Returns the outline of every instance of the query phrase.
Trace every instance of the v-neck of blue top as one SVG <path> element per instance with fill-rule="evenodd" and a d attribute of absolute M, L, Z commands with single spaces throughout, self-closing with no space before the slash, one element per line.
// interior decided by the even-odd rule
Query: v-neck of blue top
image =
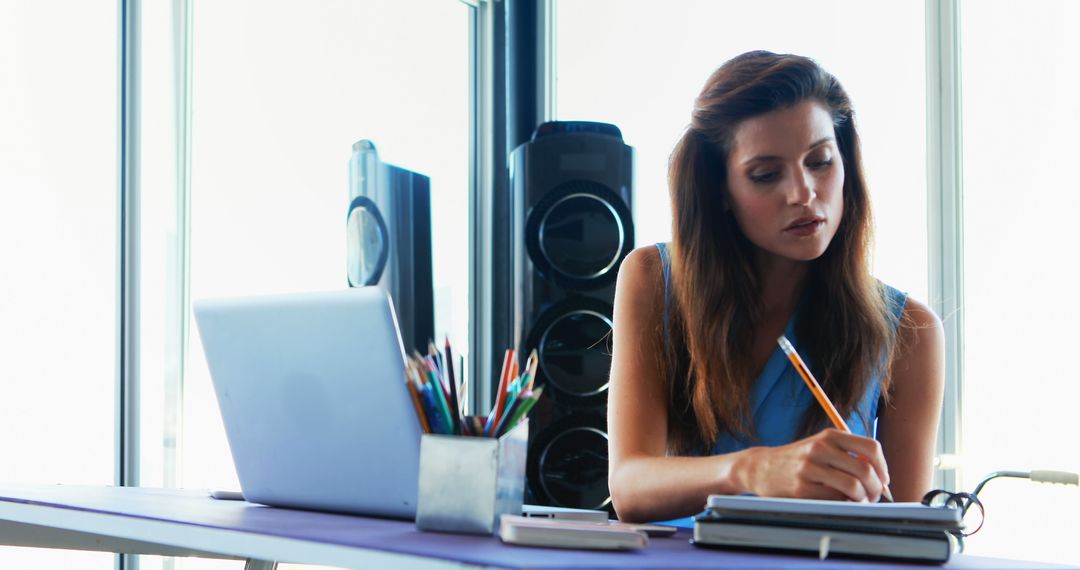
<path fill-rule="evenodd" d="M 753 413 L 752 438 L 737 437 L 725 432 L 721 433 L 715 446 L 707 454 L 716 455 L 738 451 L 753 446 L 777 446 L 793 442 L 799 437 L 802 418 L 811 405 L 817 405 L 810 392 L 778 345 L 773 351 L 752 388 L 751 395 Z M 881 389 L 881 370 L 874 373 L 866 393 L 846 421 L 852 432 L 864 436 L 876 437 L 876 427 Z M 664 297 L 663 318 L 666 332 L 671 306 L 671 263 L 667 243 L 657 243 L 664 277 Z M 908 295 L 886 284 L 885 288 L 891 308 L 894 331 L 900 321 Z M 785 336 L 798 350 L 799 344 L 795 329 L 798 315 L 796 311 L 785 326 Z M 658 523 L 684 527 L 693 527 L 693 517 Z"/>
<path fill-rule="evenodd" d="M 716 444 L 708 453 L 713 455 L 734 452 L 753 446 L 775 446 L 790 443 L 798 439 L 802 419 L 810 406 L 817 405 L 810 392 L 778 345 L 771 354 L 751 390 L 752 418 L 752 437 L 739 437 L 726 432 L 721 433 Z M 853 433 L 872 437 L 876 435 L 876 422 L 881 391 L 881 371 L 876 371 L 868 386 L 866 393 L 846 421 Z M 665 331 L 671 304 L 671 263 L 667 243 L 657 243 L 664 276 L 664 307 Z M 899 322 L 906 300 L 906 294 L 886 285 L 887 294 L 893 310 L 894 324 Z M 796 311 L 785 326 L 785 335 L 797 349 L 799 344 L 795 328 L 798 316 Z"/>

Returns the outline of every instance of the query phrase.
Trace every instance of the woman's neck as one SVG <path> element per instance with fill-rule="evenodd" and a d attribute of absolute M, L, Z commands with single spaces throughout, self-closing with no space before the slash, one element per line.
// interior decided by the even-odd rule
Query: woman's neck
<path fill-rule="evenodd" d="M 757 262 L 761 286 L 761 295 L 762 305 L 767 313 L 778 313 L 790 314 L 797 304 L 804 285 L 809 266 L 809 262 L 795 261 L 767 253 L 759 252 Z"/>

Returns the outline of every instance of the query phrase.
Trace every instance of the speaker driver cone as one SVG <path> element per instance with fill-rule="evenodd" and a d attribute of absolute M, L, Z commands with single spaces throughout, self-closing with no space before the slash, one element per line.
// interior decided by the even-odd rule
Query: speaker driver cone
<path fill-rule="evenodd" d="M 554 270 L 576 279 L 595 279 L 609 271 L 618 263 L 625 238 L 625 230 L 616 210 L 609 202 L 593 194 L 579 193 L 563 197 L 546 212 L 540 224 L 539 244 L 543 255 Z"/>
<path fill-rule="evenodd" d="M 561 287 L 577 290 L 600 288 L 615 281 L 618 265 L 633 247 L 633 225 L 629 209 L 621 198 L 606 186 L 593 182 L 576 180 L 563 183 L 544 196 L 530 212 L 526 220 L 525 237 L 529 257 L 540 273 L 551 279 Z"/>
<path fill-rule="evenodd" d="M 577 310 L 557 317 L 543 332 L 538 345 L 538 354 L 545 379 L 557 389 L 567 395 L 583 398 L 599 395 L 607 389 L 611 358 L 603 343 L 612 330 L 612 321 L 606 316 L 593 310 Z"/>
<path fill-rule="evenodd" d="M 605 509 L 611 501 L 607 484 L 608 457 L 607 450 L 607 435 L 598 428 L 586 426 L 577 426 L 558 433 L 540 452 L 539 466 L 539 481 L 541 488 L 554 505 L 575 508 Z"/>

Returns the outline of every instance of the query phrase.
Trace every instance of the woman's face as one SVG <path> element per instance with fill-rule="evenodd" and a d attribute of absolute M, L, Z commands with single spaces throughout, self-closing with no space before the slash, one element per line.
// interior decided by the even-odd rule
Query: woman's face
<path fill-rule="evenodd" d="M 837 144 L 830 114 L 823 105 L 815 101 L 805 101 L 796 105 L 745 120 L 735 130 L 732 150 L 728 155 L 727 181 L 730 197 L 729 205 L 742 232 L 763 252 L 794 261 L 810 261 L 822 255 L 835 235 L 843 214 L 843 198 L 844 168 Z"/>

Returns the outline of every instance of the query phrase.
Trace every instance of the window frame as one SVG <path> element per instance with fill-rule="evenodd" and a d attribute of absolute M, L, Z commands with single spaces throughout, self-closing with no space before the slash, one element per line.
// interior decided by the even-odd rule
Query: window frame
<path fill-rule="evenodd" d="M 960 460 L 963 359 L 963 203 L 961 99 L 960 17 L 959 0 L 925 0 L 927 47 L 926 79 L 927 91 L 927 177 L 929 286 L 931 306 L 942 319 L 945 333 L 945 385 L 943 406 L 938 437 L 935 484 L 939 488 L 956 489 Z"/>

